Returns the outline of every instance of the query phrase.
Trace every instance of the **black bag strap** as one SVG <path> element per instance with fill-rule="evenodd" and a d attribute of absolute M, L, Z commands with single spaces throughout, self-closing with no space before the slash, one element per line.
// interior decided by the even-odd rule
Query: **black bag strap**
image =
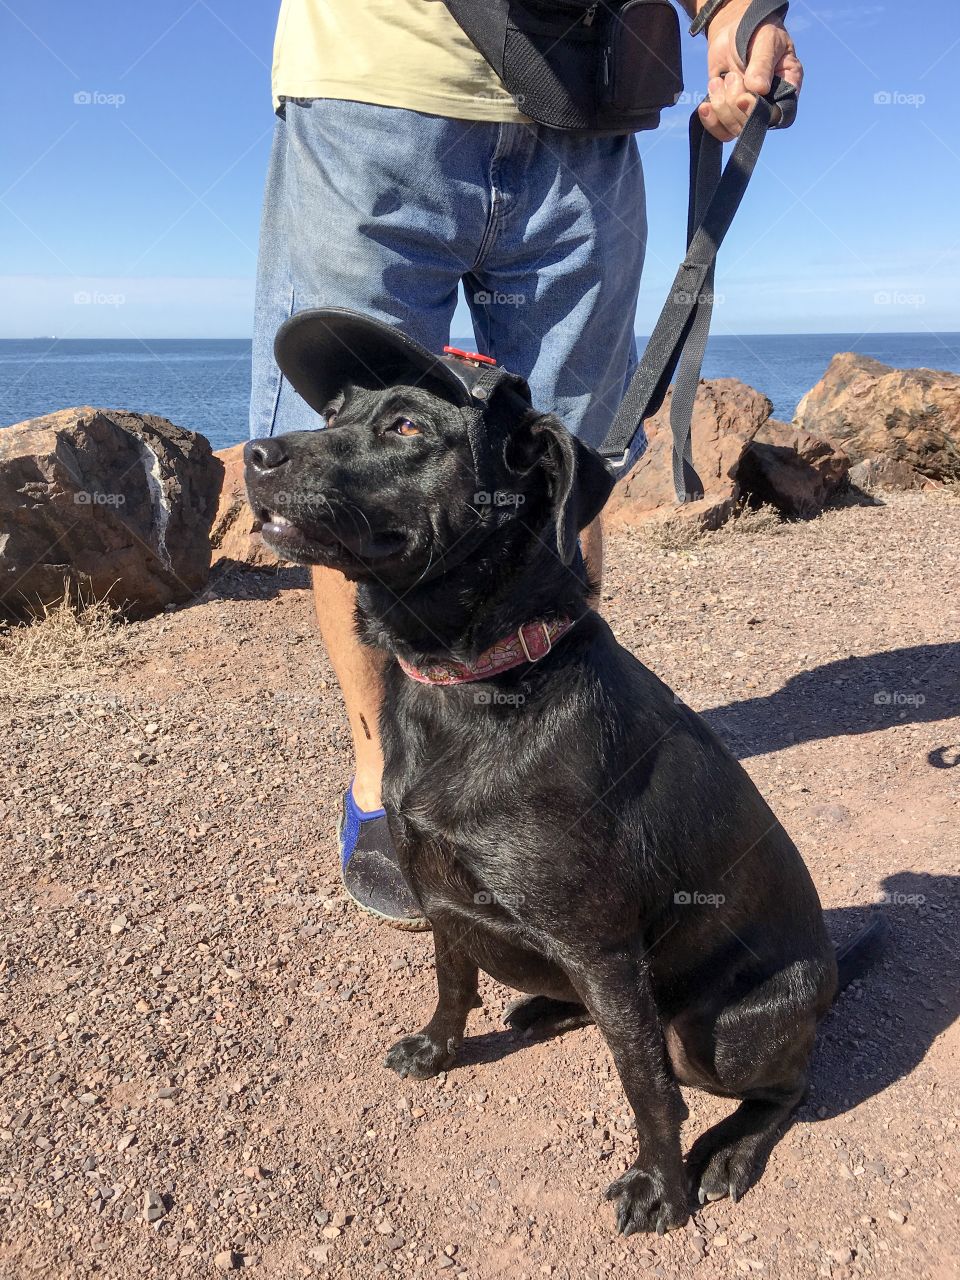
<path fill-rule="evenodd" d="M 790 127 L 796 117 L 797 97 L 795 87 L 777 77 L 769 94 L 759 98 L 724 168 L 722 162 L 722 144 L 706 131 L 695 109 L 690 120 L 690 192 L 688 208 L 687 254 L 678 271 L 665 304 L 599 453 L 623 466 L 642 424 L 661 407 L 670 384 L 675 379 L 671 410 L 674 485 L 679 503 L 703 497 L 703 485 L 692 464 L 691 420 L 711 321 L 716 256 L 741 202 L 769 129 Z M 740 59 L 746 66 L 749 43 L 758 26 L 773 15 L 784 16 L 789 6 L 782 0 L 753 0 L 737 31 L 736 44 Z"/>

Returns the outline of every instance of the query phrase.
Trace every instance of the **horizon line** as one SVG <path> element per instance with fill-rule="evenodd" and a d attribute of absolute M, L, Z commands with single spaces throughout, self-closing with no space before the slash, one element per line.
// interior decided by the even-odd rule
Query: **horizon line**
<path fill-rule="evenodd" d="M 875 337 L 918 337 L 926 335 L 933 337 L 947 336 L 960 338 L 960 330 L 938 329 L 906 330 L 901 329 L 864 331 L 857 334 L 854 329 L 844 330 L 801 330 L 772 333 L 762 332 L 712 333 L 710 339 L 731 338 L 844 337 L 856 336 L 859 341 Z M 54 334 L 37 334 L 33 335 L 7 336 L 0 335 L 0 342 L 112 342 L 139 343 L 163 341 L 199 341 L 252 342 L 252 335 L 150 335 L 140 336 L 92 335 L 77 337 L 60 337 Z M 634 338 L 648 340 L 651 335 L 634 331 Z M 459 335 L 451 332 L 451 338 L 468 338 L 467 334 Z"/>

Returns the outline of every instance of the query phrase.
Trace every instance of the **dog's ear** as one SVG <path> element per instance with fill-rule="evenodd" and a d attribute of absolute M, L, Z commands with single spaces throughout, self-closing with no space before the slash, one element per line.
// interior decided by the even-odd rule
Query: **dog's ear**
<path fill-rule="evenodd" d="M 602 510 L 615 484 L 615 475 L 599 454 L 570 433 L 555 416 L 531 413 L 521 425 L 523 430 L 515 437 L 511 462 L 517 470 L 528 471 L 539 465 L 543 467 L 548 481 L 550 504 L 556 529 L 557 551 L 564 564 L 571 564 L 576 553 L 578 535 Z"/>

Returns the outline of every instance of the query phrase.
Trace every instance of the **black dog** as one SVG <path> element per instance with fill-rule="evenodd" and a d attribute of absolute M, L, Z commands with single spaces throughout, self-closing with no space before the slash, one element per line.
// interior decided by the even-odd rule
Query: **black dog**
<path fill-rule="evenodd" d="M 586 605 L 590 592 L 576 536 L 601 510 L 614 482 L 602 460 L 506 384 L 482 407 L 497 473 L 478 478 L 465 411 L 439 382 L 415 376 L 382 389 L 353 370 L 325 408 L 330 429 L 251 442 L 247 447 L 248 489 L 268 543 L 289 560 L 337 567 L 359 583 L 358 621 L 365 640 L 418 670 L 451 659 L 467 663 L 530 620 L 577 620 L 547 655 L 479 682 L 435 686 L 410 679 L 396 660 L 388 666 L 382 727 L 385 753 L 384 800 L 403 869 L 434 929 L 439 1001 L 425 1029 L 394 1044 L 386 1063 L 402 1076 L 429 1077 L 451 1066 L 477 995 L 479 968 L 529 996 L 508 1017 L 516 1030 L 558 1031 L 595 1022 L 607 1041 L 636 1118 L 639 1152 L 633 1165 L 609 1187 L 620 1231 L 663 1231 L 687 1221 L 692 1190 L 702 1201 L 743 1194 L 805 1090 L 816 1027 L 838 990 L 838 968 L 815 888 L 795 846 L 745 773 L 701 719 L 616 641 L 605 621 Z M 686 1114 L 679 1083 L 742 1100 L 735 1113 L 696 1140 L 684 1169 L 678 1129 Z M 840 983 L 865 964 L 867 935 L 842 960 Z M 499 490 L 495 520 L 477 500 Z"/>

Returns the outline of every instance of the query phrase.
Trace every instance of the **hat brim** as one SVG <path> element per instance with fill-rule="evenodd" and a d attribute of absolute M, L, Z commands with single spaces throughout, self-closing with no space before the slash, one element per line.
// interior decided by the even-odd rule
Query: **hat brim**
<path fill-rule="evenodd" d="M 322 308 L 298 312 L 280 327 L 274 343 L 275 357 L 280 370 L 300 396 L 319 414 L 349 385 L 358 385 L 374 389 L 385 388 L 399 383 L 430 386 L 460 406 L 471 403 L 470 393 L 453 370 L 433 353 L 395 327 L 347 308 Z"/>

